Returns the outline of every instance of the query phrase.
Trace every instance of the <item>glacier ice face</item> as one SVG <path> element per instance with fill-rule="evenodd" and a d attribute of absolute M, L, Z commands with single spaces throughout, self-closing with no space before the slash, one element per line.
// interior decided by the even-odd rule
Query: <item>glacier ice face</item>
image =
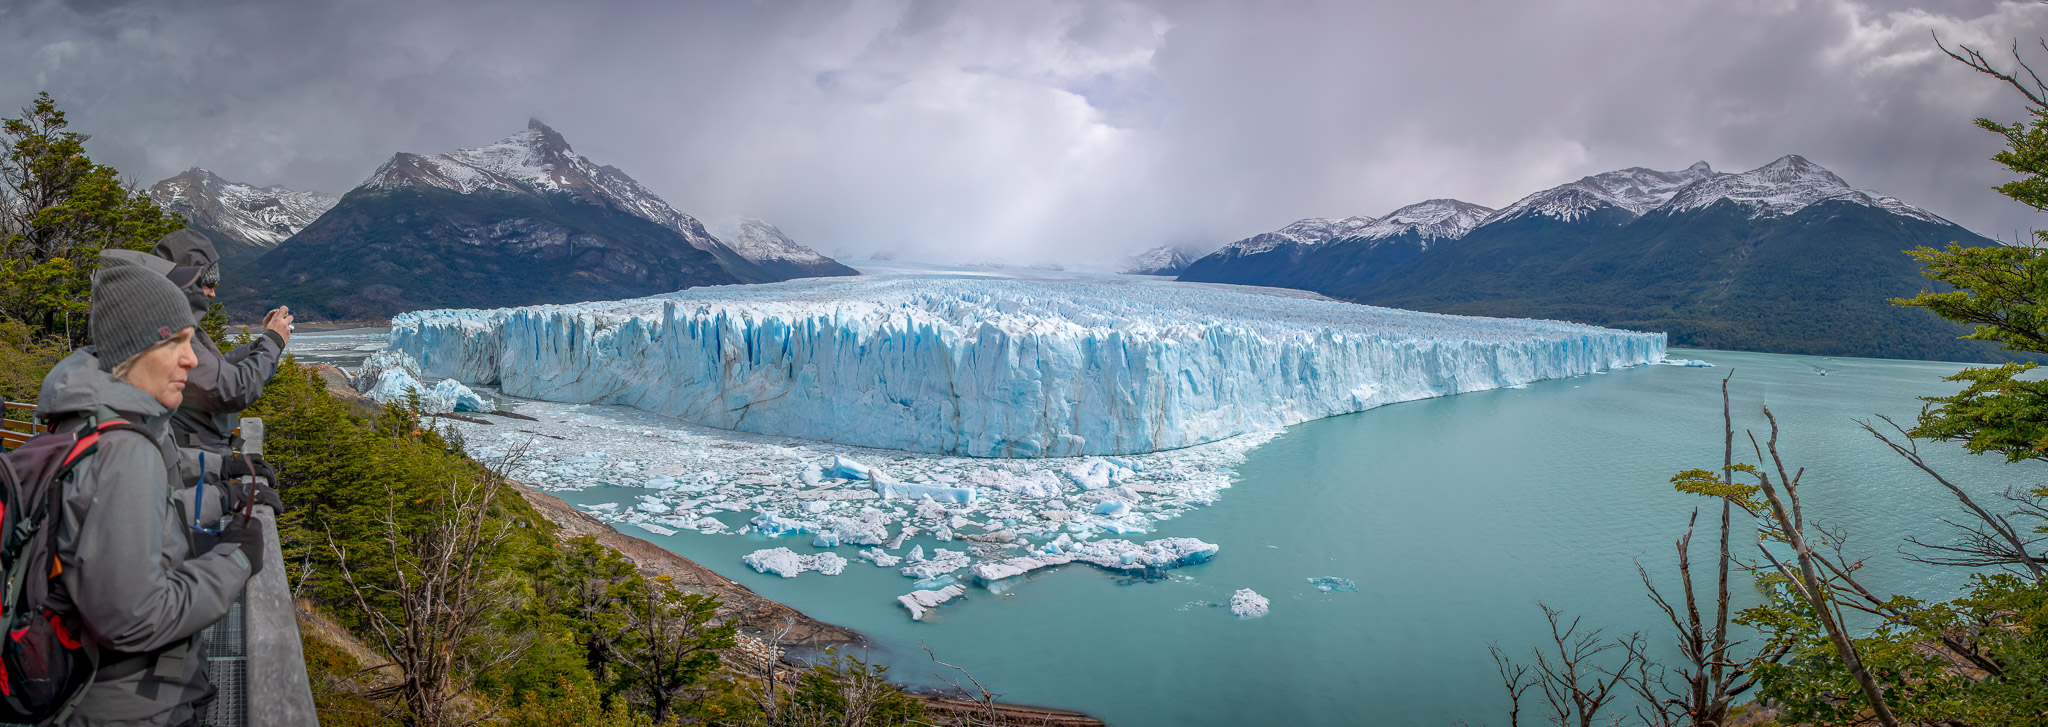
<path fill-rule="evenodd" d="M 1031 457 L 1131 454 L 1179 448 L 1401 401 L 1515 385 L 1655 362 L 1663 357 L 1666 336 L 1555 322 L 1436 315 L 1342 303 L 1284 291 L 1097 276 L 1006 278 L 980 273 L 929 271 L 730 287 L 708 287 L 634 300 L 489 310 L 439 310 L 403 314 L 393 321 L 389 344 L 417 359 L 423 374 L 498 385 L 507 395 L 564 402 L 622 404 L 719 428 L 878 448 L 980 457 Z"/>

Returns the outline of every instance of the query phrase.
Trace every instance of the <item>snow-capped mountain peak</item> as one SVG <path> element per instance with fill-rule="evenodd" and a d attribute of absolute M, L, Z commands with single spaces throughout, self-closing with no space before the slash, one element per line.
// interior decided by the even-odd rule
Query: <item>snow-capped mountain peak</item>
<path fill-rule="evenodd" d="M 1198 256 L 1190 254 L 1185 248 L 1172 245 L 1162 245 L 1147 250 L 1129 258 L 1119 272 L 1125 274 L 1150 275 L 1176 275 L 1188 267 Z"/>
<path fill-rule="evenodd" d="M 1495 210 L 1453 199 L 1433 199 L 1400 208 L 1366 225 L 1350 237 L 1378 240 L 1413 232 L 1426 244 L 1439 239 L 1456 239 L 1462 237 L 1490 216 Z"/>
<path fill-rule="evenodd" d="M 194 168 L 158 182 L 147 190 L 147 194 L 162 207 L 185 218 L 189 224 L 214 230 L 249 244 L 266 248 L 275 246 L 298 232 L 340 201 L 334 195 L 318 192 L 302 192 L 275 185 L 262 187 L 226 180 L 203 168 Z"/>
<path fill-rule="evenodd" d="M 823 255 L 790 239 L 774 225 L 759 219 L 748 217 L 742 219 L 734 228 L 720 230 L 719 238 L 735 251 L 748 259 L 757 261 L 778 260 L 800 263 L 818 263 L 830 260 Z"/>
<path fill-rule="evenodd" d="M 415 186 L 437 187 L 465 194 L 488 190 L 516 193 L 564 193 L 584 202 L 607 205 L 662 225 L 682 236 L 695 247 L 723 256 L 737 254 L 711 235 L 698 220 L 671 207 L 668 203 L 619 169 L 595 163 L 573 151 L 563 136 L 537 119 L 530 119 L 526 129 L 488 145 L 441 154 L 423 155 L 399 152 L 374 173 L 362 186 L 381 190 Z"/>
<path fill-rule="evenodd" d="M 432 155 L 399 153 L 374 173 L 364 186 L 383 188 L 419 185 L 440 187 L 467 194 L 486 189 L 513 191 L 528 189 L 554 191 L 589 186 L 601 169 L 574 152 L 560 134 L 536 119 L 530 119 L 527 129 L 485 146 Z"/>
<path fill-rule="evenodd" d="M 1687 187 L 1718 175 L 1702 160 L 1683 170 L 1667 172 L 1635 167 L 1598 174 L 1532 194 L 1493 214 L 1485 223 L 1518 218 L 1533 214 L 1568 221 L 1576 220 L 1603 206 L 1615 207 L 1637 216 L 1665 204 Z"/>
<path fill-rule="evenodd" d="M 1378 219 L 1366 216 L 1355 216 L 1338 220 L 1326 218 L 1304 218 L 1273 232 L 1263 233 L 1232 243 L 1224 248 L 1242 255 L 1263 253 L 1288 243 L 1310 246 L 1337 239 L 1358 236 Z"/>
<path fill-rule="evenodd" d="M 1853 188 L 1844 180 L 1830 171 L 1798 155 L 1785 156 L 1761 167 L 1739 174 L 1722 174 L 1693 184 L 1672 198 L 1663 208 L 1667 213 L 1701 209 L 1726 199 L 1748 209 L 1752 218 L 1789 215 L 1816 203 L 1832 200 L 1844 200 L 1931 222 L 1947 224 L 1942 218 L 1888 196 Z"/>

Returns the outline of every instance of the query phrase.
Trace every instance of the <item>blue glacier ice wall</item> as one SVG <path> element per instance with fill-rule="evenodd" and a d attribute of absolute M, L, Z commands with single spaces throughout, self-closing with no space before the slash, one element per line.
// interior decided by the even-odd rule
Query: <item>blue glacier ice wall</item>
<path fill-rule="evenodd" d="M 1177 448 L 1395 402 L 1508 386 L 1656 362 L 1665 353 L 1665 334 L 1628 332 L 1560 322 L 1437 315 L 1335 302 L 1289 291 L 1102 277 L 1035 279 L 926 273 L 801 280 L 768 285 L 709 287 L 632 300 L 491 310 L 438 310 L 404 314 L 392 321 L 391 347 L 417 357 L 425 374 L 499 385 L 507 395 L 555 401 L 621 404 L 722 428 L 882 448 L 983 457 L 1027 457 L 1126 454 Z"/>

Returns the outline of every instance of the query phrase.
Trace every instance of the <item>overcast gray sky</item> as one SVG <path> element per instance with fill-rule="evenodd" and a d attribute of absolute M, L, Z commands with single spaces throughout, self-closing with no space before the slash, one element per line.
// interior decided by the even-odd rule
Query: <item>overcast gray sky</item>
<path fill-rule="evenodd" d="M 1024 261 L 1101 259 L 1168 242 L 1214 246 L 1308 216 L 1380 215 L 1423 198 L 1451 197 L 1494 207 L 1579 176 L 1630 166 L 1677 169 L 1699 160 L 1737 172 L 1798 152 L 1860 187 L 1894 195 L 1991 236 L 2048 223 L 1988 189 L 2009 177 L 1985 159 L 2001 146 L 1971 118 L 2020 119 L 2017 94 L 1940 56 L 1929 34 L 1995 51 L 2048 34 L 2048 7 L 2034 2 L 1847 0 L 1449 0 L 1437 2 L 1033 1 L 492 2 L 0 0 L 0 110 L 22 107 L 39 89 L 53 92 L 99 160 L 146 184 L 197 164 L 237 181 L 345 193 L 396 151 L 435 152 L 487 143 L 522 129 L 529 115 L 555 126 L 585 157 L 626 170 L 680 209 L 712 222 L 743 213 L 770 219 L 798 240 L 833 253 L 891 248 L 936 259 Z"/>

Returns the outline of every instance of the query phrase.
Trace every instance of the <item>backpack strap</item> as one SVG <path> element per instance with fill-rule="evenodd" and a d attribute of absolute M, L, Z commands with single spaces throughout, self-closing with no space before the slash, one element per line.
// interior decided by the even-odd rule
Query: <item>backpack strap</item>
<path fill-rule="evenodd" d="M 63 507 L 64 489 L 62 482 L 80 467 L 94 454 L 105 435 L 118 431 L 131 431 L 148 437 L 148 430 L 119 415 L 103 420 L 101 413 L 112 414 L 102 406 L 91 420 L 92 428 L 81 433 L 71 447 L 46 489 L 40 512 L 32 513 L 35 522 L 25 518 L 17 522 L 17 528 L 35 531 L 8 571 L 4 604 L 16 604 L 23 588 L 27 590 L 26 611 L 33 613 L 47 604 L 51 585 L 63 567 L 56 554 L 56 539 Z M 19 572 L 31 564 L 49 564 L 36 568 L 37 572 Z"/>

